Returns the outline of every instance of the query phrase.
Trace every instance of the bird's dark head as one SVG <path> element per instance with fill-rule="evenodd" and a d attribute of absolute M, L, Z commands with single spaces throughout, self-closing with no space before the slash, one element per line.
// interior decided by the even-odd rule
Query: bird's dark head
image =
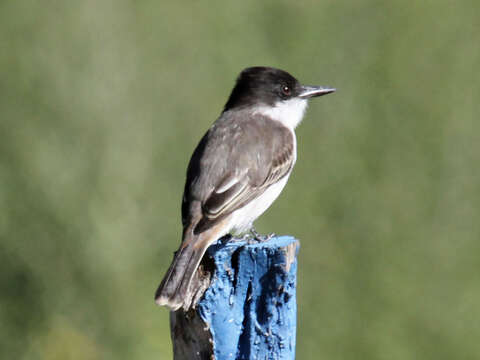
<path fill-rule="evenodd" d="M 249 107 L 253 110 L 258 108 L 265 110 L 274 109 L 287 115 L 296 109 L 301 112 L 300 121 L 306 107 L 308 99 L 312 97 L 321 96 L 335 91 L 335 89 L 317 86 L 304 86 L 294 77 L 287 72 L 282 70 L 270 67 L 262 67 L 258 66 L 244 69 L 238 77 L 235 85 L 225 106 L 224 111 Z"/>
<path fill-rule="evenodd" d="M 225 106 L 225 111 L 234 107 L 261 105 L 275 106 L 277 102 L 297 98 L 307 99 L 312 97 L 324 95 L 335 91 L 335 89 L 316 86 L 303 86 L 297 79 L 287 72 L 276 68 L 256 66 L 244 69 L 239 75 L 237 79 L 236 84 Z"/>

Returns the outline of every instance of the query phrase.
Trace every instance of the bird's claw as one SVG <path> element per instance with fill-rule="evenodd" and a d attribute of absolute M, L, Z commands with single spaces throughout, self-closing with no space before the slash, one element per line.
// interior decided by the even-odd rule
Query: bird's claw
<path fill-rule="evenodd" d="M 256 243 L 269 241 L 271 239 L 276 235 L 275 233 L 271 233 L 267 235 L 262 235 L 257 232 L 253 227 L 250 231 L 252 236 L 250 244 L 251 243 Z"/>
<path fill-rule="evenodd" d="M 276 236 L 276 234 L 272 232 L 272 233 L 269 234 L 265 236 L 265 240 L 263 241 L 268 241 L 274 237 Z"/>

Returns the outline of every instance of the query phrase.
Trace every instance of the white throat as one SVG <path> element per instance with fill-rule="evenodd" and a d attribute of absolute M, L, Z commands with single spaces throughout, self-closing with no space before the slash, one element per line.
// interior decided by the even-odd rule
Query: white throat
<path fill-rule="evenodd" d="M 256 108 L 254 112 L 267 116 L 275 120 L 280 122 L 287 127 L 292 130 L 302 121 L 306 109 L 308 104 L 306 99 L 294 98 L 284 101 L 280 101 L 276 103 L 274 107 L 268 106 L 260 106 Z"/>

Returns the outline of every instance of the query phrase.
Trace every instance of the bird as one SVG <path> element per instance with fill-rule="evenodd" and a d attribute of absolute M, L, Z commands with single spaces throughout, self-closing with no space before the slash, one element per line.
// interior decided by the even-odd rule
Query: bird
<path fill-rule="evenodd" d="M 297 145 L 295 128 L 303 119 L 309 99 L 332 93 L 337 90 L 330 87 L 302 85 L 297 79 L 284 70 L 263 66 L 253 66 L 241 71 L 220 116 L 201 139 L 192 155 L 187 169 L 185 186 L 181 209 L 183 229 L 182 242 L 155 295 L 155 302 L 161 306 L 166 306 L 172 311 L 189 310 L 204 290 L 195 274 L 208 247 L 224 236 L 245 234 L 250 231 L 257 236 L 252 223 L 271 206 L 286 185 L 297 158 Z"/>

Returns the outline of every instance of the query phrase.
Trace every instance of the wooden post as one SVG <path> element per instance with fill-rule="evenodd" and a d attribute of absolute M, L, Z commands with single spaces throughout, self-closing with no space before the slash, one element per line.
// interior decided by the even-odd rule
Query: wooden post
<path fill-rule="evenodd" d="M 296 276 L 297 264 L 296 259 L 299 243 L 295 238 L 283 236 L 273 238 L 265 242 L 249 244 L 245 241 L 233 239 L 225 243 L 220 242 L 208 248 L 207 255 L 214 261 L 214 273 L 210 285 L 195 308 L 187 312 L 181 310 L 171 313 L 171 333 L 175 360 L 206 359 L 210 360 L 237 359 L 272 359 L 293 360 L 295 356 L 296 312 Z"/>

